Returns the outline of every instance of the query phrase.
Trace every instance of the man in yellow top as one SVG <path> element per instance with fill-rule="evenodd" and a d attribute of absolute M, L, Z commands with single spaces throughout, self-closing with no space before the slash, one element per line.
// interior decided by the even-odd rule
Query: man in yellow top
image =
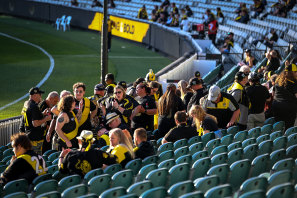
<path fill-rule="evenodd" d="M 146 6 L 144 4 L 141 9 L 140 7 L 140 10 L 138 12 L 137 18 L 142 19 L 146 19 L 147 20 L 148 19 L 148 15 L 146 10 Z"/>

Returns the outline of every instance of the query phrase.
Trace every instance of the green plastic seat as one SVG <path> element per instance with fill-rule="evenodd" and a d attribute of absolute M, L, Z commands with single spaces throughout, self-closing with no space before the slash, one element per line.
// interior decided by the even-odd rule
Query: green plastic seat
<path fill-rule="evenodd" d="M 286 149 L 286 155 L 289 159 L 290 158 L 296 159 L 297 157 L 297 144 L 290 146 Z"/>
<path fill-rule="evenodd" d="M 199 151 L 202 151 L 203 149 L 203 143 L 201 142 L 196 143 L 192 144 L 189 148 L 189 153 L 192 155 Z M 196 136 L 199 137 L 201 136 Z"/>
<path fill-rule="evenodd" d="M 35 198 L 46 198 L 44 197 L 49 198 L 61 198 L 61 194 L 57 191 L 50 191 L 52 192 L 47 192 L 39 195 Z"/>
<path fill-rule="evenodd" d="M 142 166 L 145 166 L 146 165 L 155 163 L 155 165 L 158 161 L 158 156 L 156 155 L 152 155 L 154 156 L 149 156 L 142 160 Z"/>
<path fill-rule="evenodd" d="M 297 133 L 297 126 L 293 126 L 295 127 L 291 127 L 286 130 L 285 134 L 287 137 L 295 133 Z"/>
<path fill-rule="evenodd" d="M 255 190 L 263 190 L 265 193 L 268 186 L 268 182 L 266 177 L 262 177 L 258 176 L 259 177 L 253 177 L 248 179 L 244 181 L 240 187 L 240 193 L 244 193 Z"/>
<path fill-rule="evenodd" d="M 16 192 L 23 192 L 27 193 L 28 191 L 28 183 L 26 179 L 19 179 L 17 180 L 11 181 L 6 184 L 3 188 L 3 191 L 4 195 L 8 195 Z"/>
<path fill-rule="evenodd" d="M 160 164 L 159 162 L 158 168 L 167 168 L 168 170 L 176 164 L 174 159 L 169 159 L 164 161 L 163 160 Z"/>
<path fill-rule="evenodd" d="M 205 151 L 201 151 L 197 152 L 193 155 L 192 156 L 192 162 L 198 161 L 197 160 L 208 156 L 208 152 L 204 150 Z"/>
<path fill-rule="evenodd" d="M 89 181 L 91 179 L 96 176 L 103 174 L 103 170 L 100 168 L 96 169 L 94 169 L 90 171 L 84 176 L 83 183 L 87 184 Z"/>
<path fill-rule="evenodd" d="M 273 124 L 273 131 L 279 131 L 284 132 L 285 126 L 285 122 L 284 121 L 280 121 Z"/>
<path fill-rule="evenodd" d="M 6 148 L 8 149 L 4 150 L 2 157 L 5 158 L 5 157 L 15 155 L 12 148 Z"/>
<path fill-rule="evenodd" d="M 226 163 L 228 159 L 228 155 L 225 151 L 225 153 L 221 153 L 216 155 L 211 158 L 211 165 L 213 166 Z"/>
<path fill-rule="evenodd" d="M 262 142 L 261 142 L 258 147 L 259 147 L 258 150 L 258 155 L 264 154 L 267 153 L 271 153 L 273 146 L 273 141 L 271 140 L 266 140 Z"/>
<path fill-rule="evenodd" d="M 35 186 L 39 183 L 43 181 L 45 181 L 51 179 L 52 179 L 52 175 L 48 173 L 43 175 L 38 176 L 32 181 L 32 185 Z"/>
<path fill-rule="evenodd" d="M 103 172 L 106 174 L 108 174 L 112 176 L 113 175 L 119 171 L 123 170 L 122 169 L 122 166 L 119 164 L 114 164 L 107 166 L 107 168 L 105 168 Z"/>
<path fill-rule="evenodd" d="M 127 191 L 128 194 L 132 194 L 132 193 L 137 195 L 138 197 L 144 192 L 152 188 L 153 188 L 152 182 L 148 180 L 144 180 L 146 181 L 143 181 L 135 183 L 128 188 Z"/>
<path fill-rule="evenodd" d="M 136 177 L 136 181 L 143 181 L 146 177 L 149 172 L 158 168 L 156 164 L 154 162 L 153 164 L 149 164 L 142 167 L 139 171 L 138 175 Z"/>
<path fill-rule="evenodd" d="M 108 174 L 102 174 L 98 176 L 94 176 L 93 179 L 92 177 L 88 183 L 89 193 L 93 193 L 97 195 L 98 196 L 103 192 L 108 189 L 111 185 L 111 176 Z"/>
<path fill-rule="evenodd" d="M 261 132 L 261 128 L 260 127 L 256 127 L 251 129 L 248 131 L 248 137 L 250 138 L 254 137 L 252 138 L 256 138 L 259 137 Z"/>
<path fill-rule="evenodd" d="M 58 158 L 61 152 L 57 151 L 58 152 L 51 153 L 48 157 L 48 161 L 54 162 L 53 161 Z"/>
<path fill-rule="evenodd" d="M 163 137 L 161 139 L 160 137 L 157 141 L 157 147 L 160 147 L 161 146 Z"/>
<path fill-rule="evenodd" d="M 172 198 L 177 198 L 182 195 L 193 191 L 194 187 L 193 182 L 191 180 L 187 180 L 187 181 L 178 182 L 178 183 L 172 185 L 168 190 L 168 195 Z"/>
<path fill-rule="evenodd" d="M 230 165 L 235 162 L 242 159 L 243 153 L 243 149 L 241 148 L 236 148 L 238 149 L 231 150 L 228 154 L 228 164 Z"/>
<path fill-rule="evenodd" d="M 227 146 L 232 143 L 233 139 L 233 135 L 229 134 L 230 135 L 223 136 L 221 139 L 221 145 L 226 145 Z"/>
<path fill-rule="evenodd" d="M 292 178 L 292 172 L 289 170 L 283 170 L 276 172 L 271 175 L 268 179 L 268 188 L 270 189 L 275 186 L 283 183 L 291 182 Z"/>
<path fill-rule="evenodd" d="M 272 126 L 275 122 L 275 118 L 273 117 L 271 117 L 269 118 L 264 121 L 264 125 L 268 124 L 272 124 Z"/>
<path fill-rule="evenodd" d="M 240 195 L 239 198 L 264 198 L 266 197 L 265 192 L 266 191 L 260 190 L 252 190 L 254 191 L 250 191 Z"/>
<path fill-rule="evenodd" d="M 91 193 L 78 197 L 81 198 L 98 198 L 98 196 L 92 193 L 90 194 Z"/>
<path fill-rule="evenodd" d="M 179 139 L 181 140 L 176 140 L 178 141 L 174 142 L 173 146 L 174 150 L 175 150 L 181 147 L 188 146 L 188 140 L 186 139 Z"/>
<path fill-rule="evenodd" d="M 8 166 L 6 165 L 0 165 L 0 174 L 5 171 Z"/>
<path fill-rule="evenodd" d="M 176 164 L 186 163 L 191 164 L 192 164 L 192 156 L 189 154 L 185 154 L 187 155 L 181 156 L 180 157 L 176 159 Z"/>
<path fill-rule="evenodd" d="M 112 186 L 115 187 L 122 186 L 126 188 L 127 188 L 132 184 L 133 180 L 133 171 L 129 169 L 127 170 L 123 170 L 116 173 L 112 176 Z"/>
<path fill-rule="evenodd" d="M 214 148 L 220 145 L 220 139 L 213 139 L 211 140 L 207 143 L 205 149 L 209 152 L 207 153 L 211 153 Z"/>
<path fill-rule="evenodd" d="M 8 165 L 10 164 L 10 161 L 13 155 L 9 155 L 9 156 L 4 157 L 1 162 L 2 162 L 2 165 Z M 7 164 L 7 163 L 8 163 L 9 164 Z"/>
<path fill-rule="evenodd" d="M 227 129 L 227 134 L 232 134 L 233 136 L 239 131 L 239 127 L 237 126 L 233 126 Z"/>
<path fill-rule="evenodd" d="M 211 164 L 211 161 L 209 157 L 205 157 L 205 158 L 198 159 L 197 162 L 196 160 L 192 166 L 191 180 L 194 180 L 201 177 L 204 177 L 209 169 Z"/>
<path fill-rule="evenodd" d="M 62 192 L 68 188 L 72 186 L 77 185 L 81 183 L 81 177 L 78 175 L 69 175 L 71 176 L 67 176 L 61 179 L 58 184 L 59 188 L 59 191 Z"/>
<path fill-rule="evenodd" d="M 158 148 L 157 153 L 159 154 L 165 151 L 172 150 L 173 150 L 173 143 L 172 142 L 168 142 L 164 144 L 163 144 Z"/>
<path fill-rule="evenodd" d="M 88 193 L 88 189 L 86 185 L 84 184 L 77 184 L 79 185 L 75 185 L 70 187 L 63 191 L 62 196 L 60 197 L 65 198 L 69 198 L 78 197 L 84 195 L 86 195 Z"/>
<path fill-rule="evenodd" d="M 256 139 L 254 137 L 250 137 L 252 138 L 249 138 L 243 141 L 242 143 L 242 147 L 244 148 L 252 144 L 255 144 L 256 143 Z"/>
<path fill-rule="evenodd" d="M 197 143 L 201 142 L 202 141 L 201 136 L 195 136 L 191 138 L 188 140 L 188 145 L 189 147 L 194 144 Z"/>
<path fill-rule="evenodd" d="M 105 152 L 109 149 L 109 146 L 107 145 L 102 147 L 99 149 Z"/>
<path fill-rule="evenodd" d="M 180 196 L 180 198 L 204 198 L 204 194 L 200 191 L 193 191 L 195 192 L 188 193 Z"/>
<path fill-rule="evenodd" d="M 155 147 L 157 147 L 157 141 L 155 140 L 150 140 L 150 143 Z"/>
<path fill-rule="evenodd" d="M 272 168 L 272 172 L 275 172 L 283 170 L 288 170 L 293 171 L 293 170 L 295 166 L 295 160 L 294 162 L 293 158 L 288 158 L 281 160 L 275 163 Z"/>
<path fill-rule="evenodd" d="M 109 189 L 103 192 L 100 196 L 100 198 L 117 198 L 123 195 L 126 195 L 126 189 L 123 187 L 116 187 Z"/>
<path fill-rule="evenodd" d="M 276 132 L 272 132 L 270 135 L 270 140 L 274 141 L 275 139 L 282 136 L 284 134 L 280 131 L 274 131 Z"/>
<path fill-rule="evenodd" d="M 289 136 L 288 137 L 287 147 L 297 144 L 297 133 L 295 133 Z"/>
<path fill-rule="evenodd" d="M 44 193 L 53 191 L 57 191 L 58 186 L 58 182 L 55 180 L 53 179 L 49 179 L 51 180 L 48 180 L 41 182 L 35 186 L 33 192 L 31 193 L 35 195 L 33 196 L 35 197 L 39 195 Z"/>
<path fill-rule="evenodd" d="M 225 184 L 223 185 L 217 186 L 210 189 L 205 193 L 205 198 L 221 198 L 228 197 L 232 195 L 232 189 L 230 185 L 229 184 Z"/>
<path fill-rule="evenodd" d="M 202 136 L 201 137 L 202 142 L 204 147 L 205 147 L 208 142 L 213 139 L 215 139 L 215 134 L 212 132 L 208 132 L 210 133 L 205 134 Z"/>
<path fill-rule="evenodd" d="M 268 168 L 269 166 L 270 157 L 268 153 L 266 153 L 261 155 L 260 155 L 254 158 L 254 159 L 251 164 L 251 175 L 252 177 L 260 175 L 260 174 L 265 172 L 269 170 Z"/>
<path fill-rule="evenodd" d="M 185 147 L 181 147 L 175 150 L 174 153 L 174 158 L 176 159 L 180 157 L 181 156 L 183 156 L 189 153 L 188 146 L 183 146 Z"/>
<path fill-rule="evenodd" d="M 148 190 L 143 193 L 140 197 L 141 198 L 151 198 L 158 197 L 162 198 L 160 197 L 165 197 L 167 196 L 167 192 L 165 187 L 161 186 L 163 187 L 159 186 L 161 187 L 156 187 Z"/>
<path fill-rule="evenodd" d="M 262 127 L 261 128 L 261 134 L 268 134 L 268 135 L 272 133 L 273 129 L 273 125 L 271 124 L 267 124 Z"/>
<path fill-rule="evenodd" d="M 237 189 L 239 188 L 243 181 L 245 181 L 248 177 L 250 169 L 250 160 L 246 159 L 244 159 L 233 163 L 230 167 L 230 174 L 229 183 L 231 184 L 232 188 L 236 190 Z"/>
<path fill-rule="evenodd" d="M 220 145 L 222 146 L 218 146 L 213 149 L 211 153 L 211 156 L 214 156 L 218 154 L 228 152 L 227 146 L 225 145 Z"/>
<path fill-rule="evenodd" d="M 241 148 L 242 147 L 242 143 L 240 141 L 236 141 L 238 142 L 235 142 L 231 144 L 228 146 L 228 150 L 229 152 L 234 149 Z"/>
<path fill-rule="evenodd" d="M 158 168 L 160 169 L 153 170 L 147 174 L 146 179 L 152 181 L 153 187 L 166 186 L 167 182 L 168 174 L 168 170 L 165 168 Z"/>
<path fill-rule="evenodd" d="M 284 197 L 288 198 L 290 197 L 294 197 L 294 188 L 293 184 L 289 183 L 285 183 L 275 186 L 269 190 L 266 194 L 267 198 L 277 198 Z"/>
<path fill-rule="evenodd" d="M 181 163 L 183 164 L 178 164 L 172 167 L 168 172 L 170 176 L 169 182 L 169 186 L 171 186 L 176 183 L 179 182 L 184 181 L 189 179 L 190 169 L 190 165 L 187 163 Z M 153 179 L 152 181 L 154 181 Z"/>
<path fill-rule="evenodd" d="M 27 194 L 24 192 L 14 192 L 16 193 L 12 193 L 8 195 L 4 196 L 4 198 L 28 198 Z"/>
<path fill-rule="evenodd" d="M 125 169 L 131 169 L 133 172 L 134 177 L 136 174 L 137 176 L 137 174 L 141 168 L 142 166 L 142 160 L 140 159 L 135 159 L 130 161 L 126 164 Z"/>
<path fill-rule="evenodd" d="M 256 144 L 252 144 L 247 146 L 243 149 L 244 154 L 244 158 L 247 159 L 249 159 L 251 162 L 257 155 L 258 149 L 258 145 Z"/>
<path fill-rule="evenodd" d="M 217 175 L 219 178 L 220 184 L 225 184 L 227 181 L 229 177 L 229 165 L 227 164 L 220 164 L 215 166 L 214 166 L 209 169 L 207 173 L 207 175 Z"/>
<path fill-rule="evenodd" d="M 234 136 L 234 140 L 235 142 L 239 141 L 242 142 L 247 139 L 248 135 L 248 133 L 245 129 L 244 131 L 240 131 L 235 134 Z"/>
<path fill-rule="evenodd" d="M 67 175 L 64 174 L 59 171 L 56 171 L 53 175 L 52 173 L 52 178 L 58 181 L 59 181 L 63 178 L 67 176 Z"/>
<path fill-rule="evenodd" d="M 52 160 L 52 165 L 58 165 L 59 159 L 60 158 L 56 158 L 53 162 Z"/>
<path fill-rule="evenodd" d="M 206 193 L 207 191 L 213 187 L 214 187 L 220 184 L 219 177 L 216 175 L 210 175 L 212 176 L 207 176 L 199 178 L 194 181 L 194 185 L 196 190 L 202 192 L 202 193 Z"/>
<path fill-rule="evenodd" d="M 53 153 L 58 152 L 57 150 L 49 150 L 47 151 L 42 155 L 48 157 L 49 155 Z"/>
<path fill-rule="evenodd" d="M 160 152 L 158 159 L 159 157 L 159 162 L 160 162 L 170 159 L 174 159 L 174 154 L 173 150 L 169 150 L 165 151 L 161 153 Z"/>
<path fill-rule="evenodd" d="M 259 144 L 264 141 L 266 140 L 270 140 L 270 138 L 269 134 L 263 134 L 265 135 L 261 135 L 256 139 L 256 143 Z"/>
<path fill-rule="evenodd" d="M 270 155 L 270 164 L 269 169 L 271 169 L 274 164 L 278 161 L 283 159 L 286 158 L 286 153 L 285 149 L 278 149 L 280 150 L 273 151 Z"/>
<path fill-rule="evenodd" d="M 47 170 L 48 173 L 53 174 L 57 171 L 59 170 L 58 165 L 52 165 L 48 167 L 48 172 Z"/>
<path fill-rule="evenodd" d="M 285 136 L 280 136 L 282 137 L 277 137 L 273 142 L 273 148 L 272 150 L 274 151 L 280 149 L 286 148 L 287 142 L 287 137 Z"/>

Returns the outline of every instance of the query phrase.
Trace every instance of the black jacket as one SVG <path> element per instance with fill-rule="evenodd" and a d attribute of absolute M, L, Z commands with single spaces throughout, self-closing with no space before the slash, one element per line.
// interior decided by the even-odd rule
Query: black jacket
<path fill-rule="evenodd" d="M 139 158 L 143 159 L 149 156 L 151 156 L 155 154 L 155 151 L 153 146 L 150 142 L 146 141 L 142 142 L 141 142 L 135 150 L 135 158 Z"/>

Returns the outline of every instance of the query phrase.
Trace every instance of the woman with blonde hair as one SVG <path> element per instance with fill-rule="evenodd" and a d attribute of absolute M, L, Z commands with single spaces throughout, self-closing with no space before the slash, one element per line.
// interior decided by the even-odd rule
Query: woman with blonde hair
<path fill-rule="evenodd" d="M 199 136 L 201 136 L 212 131 L 216 131 L 218 130 L 217 121 L 216 117 L 206 113 L 201 106 L 197 105 L 193 105 L 190 110 L 189 113 L 189 114 L 193 119 L 193 121 L 195 125 Z"/>
<path fill-rule="evenodd" d="M 130 160 L 134 159 L 133 144 L 132 146 L 131 142 L 128 137 L 124 134 L 122 130 L 118 128 L 114 128 L 116 129 L 112 129 L 109 133 L 110 142 L 110 146 L 108 152 L 109 152 L 114 155 L 117 156 L 118 161 L 122 166 L 123 168 Z"/>
<path fill-rule="evenodd" d="M 188 92 L 192 93 L 190 89 L 187 88 L 188 84 L 188 82 L 184 80 L 180 80 L 177 85 L 177 89 L 180 91 L 181 95 L 182 96 L 180 96 L 183 101 L 184 99 L 184 98 Z M 189 98 L 191 98 L 190 96 Z"/>

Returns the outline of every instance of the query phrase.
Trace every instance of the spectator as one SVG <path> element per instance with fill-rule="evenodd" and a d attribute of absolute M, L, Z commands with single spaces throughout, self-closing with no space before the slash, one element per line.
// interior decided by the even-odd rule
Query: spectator
<path fill-rule="evenodd" d="M 216 18 L 214 14 L 212 13 L 210 9 L 207 9 L 204 16 L 204 22 L 207 26 L 209 24 L 211 20 L 215 20 Z"/>
<path fill-rule="evenodd" d="M 180 17 L 180 16 L 177 12 L 174 17 L 173 26 L 174 27 L 179 27 L 180 23 L 179 25 Z"/>
<path fill-rule="evenodd" d="M 186 10 L 185 9 L 181 9 L 181 20 L 188 18 L 187 13 L 186 15 Z"/>
<path fill-rule="evenodd" d="M 240 67 L 239 72 L 243 72 L 244 73 L 247 75 L 249 75 L 250 71 L 250 67 L 245 65 L 244 65 Z"/>
<path fill-rule="evenodd" d="M 138 101 L 139 105 L 133 110 L 131 118 L 132 118 L 132 131 L 133 131 L 138 128 L 144 128 L 148 131 L 153 131 L 154 127 L 154 117 L 153 115 L 157 113 L 157 109 L 155 101 L 149 95 L 151 92 L 150 88 L 145 84 L 141 83 L 137 85 L 136 90 L 138 97 L 134 98 Z"/>
<path fill-rule="evenodd" d="M 41 91 L 38 87 L 34 87 L 29 90 L 29 100 L 26 107 L 23 108 L 23 113 L 21 125 L 22 130 L 21 128 L 20 130 L 25 132 L 28 136 L 31 142 L 32 146 L 32 150 L 38 154 L 42 155 L 42 147 L 44 139 L 46 122 L 51 120 L 52 119 L 52 115 L 51 115 L 49 110 L 47 109 L 43 112 L 41 112 L 38 106 L 38 103 L 40 103 L 42 99 L 41 95 L 45 91 Z"/>
<path fill-rule="evenodd" d="M 167 18 L 165 12 L 161 12 L 160 15 L 160 17 L 159 17 L 157 22 L 163 25 L 165 25 L 167 21 Z"/>
<path fill-rule="evenodd" d="M 79 5 L 77 0 L 71 0 L 71 4 L 72 6 L 76 6 L 77 7 Z"/>
<path fill-rule="evenodd" d="M 248 114 L 247 128 L 248 130 L 256 127 L 260 127 L 263 126 L 265 120 L 265 116 L 264 112 L 265 104 L 266 102 L 270 101 L 270 95 L 266 87 L 262 86 L 260 83 L 260 79 L 259 74 L 253 72 L 249 74 L 248 78 L 250 86 L 246 87 L 246 92 L 250 102 L 249 115 Z"/>
<path fill-rule="evenodd" d="M 277 3 L 275 4 L 274 4 L 272 13 L 271 14 L 275 16 L 282 17 L 287 17 L 287 8 L 285 4 Z"/>
<path fill-rule="evenodd" d="M 274 50 L 270 50 L 270 51 L 266 53 L 267 61 L 266 66 L 262 66 L 259 71 L 259 73 L 264 72 L 262 71 L 266 72 L 270 72 L 272 73 L 278 69 L 280 65 L 280 61 L 278 57 L 277 52 Z"/>
<path fill-rule="evenodd" d="M 189 102 L 187 108 L 187 112 L 189 112 L 189 111 L 193 105 L 199 105 L 200 103 L 200 99 L 207 94 L 207 90 L 203 87 L 202 80 L 201 80 L 196 77 L 190 79 L 189 84 L 187 88 L 191 88 L 192 89 L 194 93 Z"/>
<path fill-rule="evenodd" d="M 159 116 L 158 121 L 158 130 L 154 133 L 155 139 L 158 139 L 164 136 L 169 130 L 175 126 L 174 116 L 177 111 L 181 111 L 186 109 L 185 108 L 183 104 L 181 99 L 176 95 L 176 86 L 173 84 L 168 84 L 167 89 L 164 95 L 159 99 L 158 104 L 158 112 Z"/>
<path fill-rule="evenodd" d="M 184 105 L 186 104 L 187 105 L 189 101 L 193 94 L 192 90 L 188 88 L 187 89 L 188 84 L 189 83 L 184 80 L 180 80 L 177 85 L 178 85 L 177 88 L 180 91 L 181 95 L 182 96 L 180 96 L 183 101 Z M 186 95 L 189 95 L 186 97 L 188 97 L 187 101 L 184 101 Z M 191 94 L 188 94 L 189 93 Z"/>
<path fill-rule="evenodd" d="M 176 127 L 172 128 L 165 136 L 162 140 L 162 144 L 164 144 L 168 142 L 176 142 L 177 140 L 187 138 L 185 139 L 190 139 L 190 138 L 198 135 L 196 129 L 188 125 L 187 124 L 187 116 L 185 112 L 183 111 L 179 111 L 175 113 L 174 120 L 175 118 Z"/>
<path fill-rule="evenodd" d="M 193 13 L 190 7 L 188 6 L 190 5 L 186 5 L 185 9 L 186 11 L 186 15 L 189 17 L 193 16 Z"/>
<path fill-rule="evenodd" d="M 171 7 L 173 15 L 174 14 L 179 13 L 179 11 L 175 3 L 171 3 Z"/>
<path fill-rule="evenodd" d="M 211 15 L 210 15 L 208 19 L 209 23 L 208 24 L 208 37 L 212 42 L 215 46 L 216 37 L 218 28 L 218 23 L 216 19 Z"/>
<path fill-rule="evenodd" d="M 93 0 L 91 7 L 93 8 L 96 7 L 103 7 L 101 3 L 97 0 Z"/>
<path fill-rule="evenodd" d="M 95 104 L 97 108 L 97 113 L 91 121 L 93 128 L 97 128 L 99 125 L 99 124 L 103 122 L 103 116 L 104 116 L 102 111 L 101 110 L 101 106 L 99 102 L 100 99 L 104 97 L 105 91 L 105 86 L 102 84 L 96 84 L 94 88 L 94 95 L 87 98 L 91 101 L 91 102 Z"/>
<path fill-rule="evenodd" d="M 248 11 L 247 6 L 246 8 L 246 3 L 240 3 L 240 5 L 235 11 L 235 13 L 240 14 L 241 11 L 244 10 Z"/>
<path fill-rule="evenodd" d="M 194 123 L 193 123 L 199 136 L 201 136 L 212 131 L 216 131 L 218 130 L 217 121 L 216 117 L 213 116 L 209 114 L 206 114 L 206 113 L 200 105 L 193 105 L 189 111 L 189 115 L 193 118 Z"/>
<path fill-rule="evenodd" d="M 224 43 L 221 49 L 220 48 L 221 53 L 230 53 L 231 46 L 232 47 L 234 47 L 234 41 L 233 36 L 234 38 L 234 33 L 230 32 L 229 32 L 227 36 L 224 40 Z"/>
<path fill-rule="evenodd" d="M 240 111 L 240 115 L 237 124 L 239 126 L 239 130 L 245 130 L 247 126 L 248 113 L 249 105 L 249 100 L 247 94 L 245 90 L 245 87 L 248 82 L 248 75 L 242 72 L 237 72 L 235 76 L 235 82 L 229 87 L 227 92 L 232 95 L 239 105 Z"/>
<path fill-rule="evenodd" d="M 146 12 L 146 7 L 144 4 L 141 9 L 140 7 L 140 10 L 138 12 L 137 18 L 142 19 L 148 20 L 146 19 L 148 19 L 147 10 Z"/>
<path fill-rule="evenodd" d="M 115 82 L 115 78 L 113 74 L 111 73 L 109 73 L 105 75 L 105 80 L 106 86 L 112 86 L 114 88 L 115 87 L 117 83 Z"/>
<path fill-rule="evenodd" d="M 272 28 L 270 31 L 270 35 L 269 33 L 264 39 L 264 43 L 267 47 L 272 48 L 273 48 L 274 42 L 275 44 L 278 40 L 278 36 L 275 29 Z"/>
<path fill-rule="evenodd" d="M 180 24 L 180 27 L 183 31 L 188 32 L 189 32 L 190 28 L 190 23 L 187 17 L 183 18 Z"/>
<path fill-rule="evenodd" d="M 256 61 L 254 57 L 251 53 L 251 50 L 249 49 L 247 49 L 244 51 L 245 55 L 245 59 L 240 63 L 238 64 L 242 67 L 243 66 L 249 66 L 247 67 L 251 68 L 255 65 L 255 61 Z"/>
<path fill-rule="evenodd" d="M 113 129 L 109 132 L 110 142 L 110 147 L 108 150 L 108 152 L 117 157 L 117 161 L 122 165 L 123 169 L 127 163 L 133 159 L 134 159 L 134 156 L 133 147 L 128 137 L 123 133 L 121 129 L 117 128 L 114 129 Z"/>
<path fill-rule="evenodd" d="M 253 0 L 254 2 L 253 6 L 252 4 L 250 8 L 252 11 L 255 11 L 255 16 L 253 17 L 256 17 L 260 15 L 263 11 L 265 7 L 264 8 L 264 4 L 260 1 L 262 0 Z"/>
<path fill-rule="evenodd" d="M 217 7 L 216 12 L 217 10 L 217 12 L 216 16 L 218 20 L 221 18 L 222 18 L 222 21 L 219 23 L 223 23 L 224 19 L 224 14 L 222 12 L 220 7 Z"/>
<path fill-rule="evenodd" d="M 134 135 L 134 143 L 136 147 L 134 148 L 135 158 L 139 158 L 143 160 L 145 158 L 149 156 L 151 156 L 155 154 L 154 146 L 148 141 L 147 140 L 147 133 L 145 129 L 143 128 L 139 128 L 135 130 Z"/>
<path fill-rule="evenodd" d="M 71 148 L 78 148 L 78 143 L 76 137 L 78 133 L 79 122 L 76 116 L 73 111 L 75 107 L 75 100 L 73 96 L 69 95 L 70 96 L 63 97 L 59 103 L 58 105 L 58 109 L 60 113 L 57 119 L 58 122 L 56 124 L 55 130 L 59 136 L 58 141 L 58 150 L 61 151 L 64 149 Z"/>
<path fill-rule="evenodd" d="M 297 58 L 294 58 L 291 64 L 285 66 L 285 70 L 280 74 L 276 80 L 274 96 L 274 100 L 272 105 L 273 115 L 274 116 L 276 121 L 284 121 L 285 123 L 285 130 L 293 126 L 296 119 L 297 105 L 297 65 L 296 67 L 297 62 Z"/>
<path fill-rule="evenodd" d="M 160 11 L 157 4 L 156 6 L 155 4 L 154 8 L 151 13 L 151 21 L 156 22 L 157 22 L 157 21 L 160 16 Z"/>
<path fill-rule="evenodd" d="M 46 164 L 42 156 L 37 154 L 32 150 L 32 146 L 31 141 L 25 133 L 18 133 L 11 136 L 11 145 L 13 149 L 14 154 L 10 161 L 10 165 L 6 169 L 1 175 L 0 180 L 0 184 L 4 184 L 3 187 L 7 183 L 14 180 L 21 179 L 26 179 L 30 185 L 37 176 L 46 174 L 47 170 Z"/>
<path fill-rule="evenodd" d="M 79 150 L 64 149 L 61 153 L 59 159 L 59 171 L 64 174 L 79 174 L 82 178 L 91 170 L 104 167 L 104 165 L 110 165 L 116 163 L 116 158 L 112 155 L 101 150 L 97 149 L 92 149 L 91 146 L 94 140 L 92 131 L 84 130 L 78 138 L 77 136 L 79 146 Z"/>
<path fill-rule="evenodd" d="M 217 118 L 219 128 L 227 128 L 233 126 L 238 118 L 240 114 L 240 111 L 239 106 L 235 99 L 234 100 L 233 96 L 227 93 L 221 91 L 219 87 L 215 85 L 214 85 L 210 87 L 208 95 L 201 99 L 200 103 L 205 112 L 214 116 Z"/>
<path fill-rule="evenodd" d="M 145 82 L 145 79 L 143 78 L 137 78 L 136 80 L 131 87 L 127 89 L 127 94 L 133 97 L 133 98 L 137 97 L 136 90 L 137 85 L 143 82 Z"/>
<path fill-rule="evenodd" d="M 134 99 L 135 98 L 127 94 L 127 85 L 126 81 L 119 81 L 117 85 L 121 86 L 124 90 L 126 94 L 126 96 L 125 96 L 129 101 L 133 103 L 133 110 L 138 104 L 138 102 Z"/>
<path fill-rule="evenodd" d="M 247 11 L 248 10 L 242 10 L 239 15 L 239 17 L 238 15 L 235 19 L 235 21 L 242 23 L 247 24 L 249 20 L 249 15 Z"/>
<path fill-rule="evenodd" d="M 164 0 L 165 1 L 161 4 L 162 8 L 163 6 L 166 10 L 169 5 L 170 7 L 170 1 L 168 0 Z"/>
<path fill-rule="evenodd" d="M 90 130 L 92 129 L 91 120 L 96 115 L 97 111 L 97 107 L 89 99 L 84 97 L 86 87 L 84 83 L 80 82 L 73 84 L 73 89 L 75 100 L 75 109 L 78 110 L 78 113 L 76 114 L 79 121 L 78 135 L 80 135 L 81 131 L 84 130 Z"/>
<path fill-rule="evenodd" d="M 166 25 L 168 26 L 172 26 L 173 27 L 174 26 L 175 18 L 174 14 L 175 13 L 171 12 L 169 17 L 167 19 Z"/>

